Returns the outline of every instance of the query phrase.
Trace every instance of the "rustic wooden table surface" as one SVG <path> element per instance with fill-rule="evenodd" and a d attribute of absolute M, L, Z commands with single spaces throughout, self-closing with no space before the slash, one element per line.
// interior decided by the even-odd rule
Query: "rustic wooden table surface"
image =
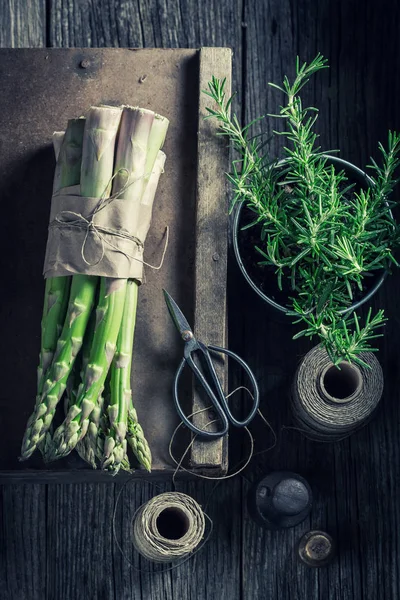
<path fill-rule="evenodd" d="M 393 275 L 373 303 L 385 308 L 390 319 L 379 356 L 384 369 L 386 387 L 382 405 L 373 423 L 350 439 L 334 445 L 310 442 L 292 429 L 288 406 L 288 372 L 294 368 L 307 347 L 291 340 L 291 327 L 271 321 L 262 303 L 239 276 L 231 258 L 229 272 L 229 345 L 250 363 L 260 381 L 263 409 L 277 433 L 278 441 L 273 450 L 255 459 L 245 474 L 216 486 L 211 482 L 180 483 L 178 487 L 203 503 L 214 521 L 214 533 L 205 548 L 190 561 L 176 569 L 163 573 L 137 571 L 140 564 L 129 542 L 129 524 L 136 507 L 156 492 L 152 484 L 137 482 L 123 489 L 116 525 L 124 547 L 136 568 L 132 568 L 121 556 L 112 538 L 111 515 L 121 484 L 30 485 L 6 485 L 1 489 L 0 600 L 106 600 L 149 599 L 342 600 L 394 600 L 400 597 L 399 555 L 400 547 L 400 445 L 398 440 L 400 421 L 398 354 L 396 344 L 400 334 L 400 321 L 397 315 L 400 285 L 399 273 Z M 0 0 L 0 47 L 103 47 L 178 47 L 231 46 L 234 51 L 234 89 L 238 92 L 235 109 L 245 120 L 276 109 L 277 95 L 266 86 L 268 81 L 279 82 L 285 73 L 291 74 L 297 52 L 306 61 L 320 51 L 329 59 L 331 68 L 317 77 L 304 95 L 321 109 L 319 128 L 323 148 L 341 148 L 341 156 L 362 167 L 391 127 L 400 130 L 400 42 L 400 4 L 394 0 L 202 0 Z M 274 533 L 261 530 L 248 517 L 245 500 L 251 482 L 271 468 L 289 468 L 307 477 L 316 498 L 310 519 L 294 529 Z M 300 535 L 312 527 L 327 530 L 337 542 L 338 556 L 331 566 L 317 571 L 298 564 L 294 550 Z M 256 440 L 258 451 L 272 443 L 272 436 L 260 427 Z M 170 484 L 162 484 L 161 489 L 171 489 Z"/>

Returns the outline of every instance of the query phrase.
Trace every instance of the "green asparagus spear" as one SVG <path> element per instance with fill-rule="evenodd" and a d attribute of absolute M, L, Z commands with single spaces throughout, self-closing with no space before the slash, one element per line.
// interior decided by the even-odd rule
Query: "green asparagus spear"
<path fill-rule="evenodd" d="M 131 380 L 131 371 L 133 344 L 137 305 L 138 285 L 137 281 L 129 281 L 121 327 L 117 343 L 117 350 L 111 368 L 111 404 L 109 411 L 111 426 L 108 441 L 109 446 L 112 450 L 109 456 L 105 455 L 103 469 L 116 469 L 115 449 L 126 436 L 136 458 L 147 470 L 151 471 L 151 453 L 142 428 L 138 423 L 137 414 L 132 402 Z M 150 133 L 146 158 L 146 174 L 145 183 L 138 214 L 138 237 L 144 241 L 147 234 L 150 218 L 146 218 L 151 212 L 160 175 L 163 170 L 165 159 L 165 154 L 158 150 L 164 141 L 169 120 L 156 115 Z M 118 412 L 114 424 L 113 420 L 118 405 Z"/>
<path fill-rule="evenodd" d="M 163 146 L 168 128 L 169 124 L 169 120 L 165 117 L 158 114 L 155 114 L 149 138 L 147 155 L 146 156 L 146 164 L 145 171 L 146 175 L 145 182 L 145 188 L 152 172 L 159 152 Z"/>
<path fill-rule="evenodd" d="M 142 197 L 140 211 L 139 221 L 141 225 L 138 229 L 138 238 L 145 240 L 150 222 L 150 218 L 155 195 L 159 179 L 164 167 L 166 155 L 161 151 L 159 151 L 154 165 L 151 166 L 151 174 Z M 130 390 L 130 406 L 128 412 L 128 427 L 127 438 L 130 446 L 139 463 L 143 465 L 147 470 L 151 471 L 151 454 L 149 446 L 145 438 L 142 428 L 138 422 L 136 410 L 133 403 L 132 394 Z M 127 379 L 130 383 L 130 368 Z"/>
<path fill-rule="evenodd" d="M 110 194 L 113 169 L 115 144 L 122 111 L 121 107 L 91 107 L 87 115 L 83 141 L 82 160 L 80 185 L 81 197 L 106 197 Z M 89 423 L 88 418 L 94 407 L 98 397 L 92 394 L 88 398 L 84 398 L 84 392 L 87 388 L 87 384 L 95 379 L 95 373 L 89 363 L 85 377 L 78 391 L 76 403 L 71 406 L 65 420 L 56 431 L 53 437 L 53 442 L 49 453 L 52 460 L 68 454 L 85 434 Z M 113 320 L 112 310 L 116 310 L 116 317 L 118 321 L 118 304 L 125 295 L 125 289 L 120 294 L 112 293 L 112 287 L 101 283 L 97 315 L 102 314 L 104 318 L 96 321 L 96 331 L 93 342 L 100 344 L 99 349 L 91 347 L 94 352 L 110 353 L 112 346 L 112 342 L 107 339 L 100 340 L 97 332 L 100 331 L 107 336 L 109 323 Z M 104 378 L 103 383 L 96 386 L 98 395 L 104 383 Z M 91 277 L 97 282 L 99 277 Z M 111 345 L 107 345 L 108 340 Z"/>
<path fill-rule="evenodd" d="M 41 326 L 42 332 L 40 359 L 38 371 L 38 396 L 40 397 L 44 382 L 47 376 L 47 371 L 52 362 L 57 343 L 64 321 L 68 304 L 68 297 L 71 281 L 71 277 L 46 278 L 44 307 Z M 55 191 L 60 187 L 78 184 L 80 177 L 79 173 L 81 164 L 83 132 L 85 123 L 85 119 L 70 119 L 59 150 L 54 182 Z M 60 138 L 59 135 L 54 142 L 56 155 L 57 154 Z"/>
<path fill-rule="evenodd" d="M 105 396 L 109 399 L 109 393 L 104 392 L 99 397 L 95 407 L 89 418 L 89 426 L 86 434 L 81 441 L 77 444 L 76 449 L 82 458 L 92 466 L 92 468 L 97 468 L 97 461 L 101 462 L 103 458 L 105 441 L 109 431 L 109 422 L 105 408 L 106 401 Z M 127 455 L 120 464 L 120 469 L 130 472 L 132 471 Z M 109 389 L 109 385 L 107 385 L 108 376 L 105 384 L 105 388 Z M 96 410 L 97 406 L 99 410 Z"/>
<path fill-rule="evenodd" d="M 56 164 L 53 182 L 53 193 L 57 192 L 60 188 L 61 168 L 61 161 L 59 160 L 59 156 L 61 148 L 65 135 L 65 131 L 58 131 L 53 133 L 52 139 L 53 141 L 53 147 L 55 155 L 56 160 Z"/>
<path fill-rule="evenodd" d="M 81 458 L 93 468 L 97 469 L 97 462 L 102 460 L 104 449 L 104 443 L 109 427 L 108 421 L 104 415 L 104 397 L 102 392 L 100 392 L 96 402 L 94 408 L 89 417 L 89 424 L 88 429 L 85 435 L 77 444 L 75 448 Z M 84 380 L 86 369 L 89 363 L 91 346 L 95 330 L 95 312 L 93 312 L 90 319 L 85 336 L 82 351 L 81 370 L 79 383 Z M 78 384 L 74 389 L 69 390 L 70 400 L 64 414 L 67 415 L 70 407 L 75 403 L 76 405 Z M 129 461 L 126 458 L 121 465 L 121 469 L 131 471 Z M 68 392 L 68 383 L 66 393 Z"/>
<path fill-rule="evenodd" d="M 39 435 L 40 441 L 33 445 L 33 450 L 29 443 L 30 431 L 41 429 L 41 423 L 35 423 L 35 415 L 39 414 L 39 406 L 42 402 L 43 387 L 49 373 L 57 346 L 57 342 L 62 329 L 66 314 L 71 281 L 71 277 L 46 278 L 44 305 L 41 326 L 41 347 L 38 371 L 37 394 L 34 412 L 29 419 L 22 447 L 21 459 L 28 458 L 38 445 L 44 454 L 49 441 L 44 434 Z M 57 162 L 54 178 L 53 191 L 56 192 L 61 187 L 79 183 L 79 171 L 81 162 L 84 119 L 70 119 L 65 133 L 59 131 L 57 135 L 53 136 L 53 141 Z"/>
<path fill-rule="evenodd" d="M 101 107 L 93 107 L 88 111 L 83 143 L 81 177 L 80 176 L 81 195 L 87 197 L 102 197 L 107 198 L 111 193 L 115 146 L 117 134 L 120 123 L 122 111 L 121 107 L 99 106 Z"/>
<path fill-rule="evenodd" d="M 136 281 L 130 280 L 128 282 L 121 327 L 117 341 L 117 348 L 112 365 L 110 385 L 111 391 L 111 403 L 108 407 L 108 416 L 110 423 L 110 431 L 107 439 L 102 468 L 110 470 L 118 469 L 119 459 L 126 455 L 126 441 L 128 410 L 131 396 L 130 387 L 130 378 L 133 340 L 136 316 L 138 285 Z"/>
<path fill-rule="evenodd" d="M 97 441 L 95 452 L 96 458 L 101 462 L 104 456 L 104 448 L 105 442 L 109 434 L 110 426 L 109 422 L 108 417 L 104 409 L 100 418 L 98 430 Z M 128 472 L 132 472 L 132 470 L 126 453 L 125 455 L 119 464 L 119 469 L 110 469 L 111 474 L 116 474 L 120 468 L 121 469 Z"/>
<path fill-rule="evenodd" d="M 144 434 L 143 430 L 138 421 L 137 414 L 133 404 L 131 404 L 128 410 L 128 419 L 127 440 L 133 452 L 139 463 L 145 467 L 147 471 L 151 471 L 152 458 L 150 448 Z"/>
<path fill-rule="evenodd" d="M 84 130 L 86 125 L 86 120 L 83 116 L 77 119 L 69 119 L 66 131 L 60 147 L 59 157 L 57 163 L 59 163 L 60 171 L 59 188 L 53 191 L 56 192 L 65 187 L 79 184 L 81 167 L 82 163 Z"/>
<path fill-rule="evenodd" d="M 76 402 L 70 409 L 64 422 L 58 427 L 53 436 L 53 442 L 50 455 L 53 460 L 67 455 L 85 435 L 89 424 L 89 416 L 93 410 L 104 385 L 105 379 L 111 362 L 114 355 L 117 338 L 121 322 L 126 292 L 126 280 L 113 280 L 113 286 L 111 290 L 108 278 L 101 278 L 98 306 L 96 310 L 96 325 L 91 350 L 89 362 L 85 372 L 85 379 L 81 384 Z M 120 286 L 116 289 L 115 281 L 121 282 Z"/>
<path fill-rule="evenodd" d="M 67 314 L 48 377 L 45 381 L 40 399 L 28 422 L 26 431 L 22 442 L 21 461 L 30 457 L 47 432 L 53 419 L 56 407 L 62 396 L 65 389 L 67 380 L 82 343 L 86 327 L 92 308 L 98 279 L 83 275 L 78 275 L 73 278 L 71 286 L 70 300 Z"/>
<path fill-rule="evenodd" d="M 96 457 L 97 459 L 98 438 L 100 434 L 99 429 L 101 416 L 103 411 L 104 399 L 101 392 L 95 403 L 94 408 L 89 417 L 89 422 L 88 429 L 85 436 L 78 442 L 75 448 L 81 458 L 89 464 L 90 464 L 93 469 L 97 469 Z"/>
<path fill-rule="evenodd" d="M 104 402 L 103 391 L 101 390 L 94 406 L 93 410 L 89 416 L 89 425 L 86 434 L 76 445 L 76 450 L 81 458 L 87 462 L 95 469 L 97 469 L 96 458 L 99 458 L 98 453 L 98 438 L 100 434 L 99 430 L 101 417 L 103 413 Z M 82 360 L 80 376 L 80 381 L 84 381 L 86 372 L 90 359 L 90 355 L 96 324 L 96 315 L 93 311 L 86 333 L 82 349 Z M 68 408 L 76 403 L 78 397 L 75 392 L 73 399 Z M 66 416 L 69 413 L 67 409 Z"/>
<path fill-rule="evenodd" d="M 119 193 L 119 197 L 127 202 L 131 202 L 135 210 L 133 214 L 134 222 L 138 219 L 142 194 L 145 187 L 146 161 L 150 136 L 154 119 L 154 112 L 142 109 L 129 107 L 124 107 L 121 122 L 120 134 L 117 149 L 115 165 L 115 177 L 112 189 L 113 193 Z M 108 415 L 110 427 L 104 446 L 104 454 L 102 467 L 115 473 L 117 472 L 126 456 L 127 450 L 126 434 L 127 428 L 128 406 L 125 394 L 115 381 L 118 374 L 114 373 L 114 378 L 111 379 L 111 399 L 108 408 Z M 124 338 L 125 323 L 120 332 L 119 340 L 123 339 L 126 343 L 118 353 L 119 363 L 123 360 L 122 356 L 125 352 L 130 360 L 133 334 L 128 333 L 128 340 Z M 131 293 L 131 285 L 127 293 Z M 130 226 L 135 227 L 133 222 Z M 114 392 L 118 389 L 119 394 Z"/>
<path fill-rule="evenodd" d="M 90 318 L 85 334 L 81 352 L 81 357 L 80 372 L 76 375 L 73 387 L 69 392 L 68 387 L 68 381 L 66 393 L 69 393 L 70 398 L 65 411 L 65 417 L 67 417 L 70 408 L 75 405 L 78 397 L 78 390 L 81 383 L 84 379 L 84 375 L 89 361 L 92 342 L 95 330 L 96 320 L 95 310 L 93 311 Z M 96 446 L 91 444 L 87 438 L 88 433 L 76 446 L 76 450 L 81 458 L 90 464 L 93 468 L 97 468 L 95 460 L 95 454 L 94 450 Z M 93 410 L 89 417 L 90 424 L 94 423 L 98 422 L 102 409 L 103 405 L 103 398 L 100 392 Z"/>

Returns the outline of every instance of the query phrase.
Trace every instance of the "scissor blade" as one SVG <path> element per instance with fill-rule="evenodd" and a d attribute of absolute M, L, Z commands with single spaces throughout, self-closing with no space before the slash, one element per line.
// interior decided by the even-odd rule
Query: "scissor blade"
<path fill-rule="evenodd" d="M 188 331 L 193 332 L 182 312 L 176 303 L 167 291 L 163 289 L 164 297 L 170 314 L 173 320 L 176 327 L 181 335 L 183 332 Z"/>

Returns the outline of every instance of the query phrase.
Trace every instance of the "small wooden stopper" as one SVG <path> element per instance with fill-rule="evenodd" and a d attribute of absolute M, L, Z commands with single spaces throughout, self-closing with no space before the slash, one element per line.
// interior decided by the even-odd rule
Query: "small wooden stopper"
<path fill-rule="evenodd" d="M 315 567 L 320 567 L 325 566 L 331 562 L 335 554 L 334 542 L 329 534 L 321 531 L 312 531 L 305 534 L 301 539 L 299 543 L 298 550 L 299 557 L 302 562 L 308 566 Z"/>

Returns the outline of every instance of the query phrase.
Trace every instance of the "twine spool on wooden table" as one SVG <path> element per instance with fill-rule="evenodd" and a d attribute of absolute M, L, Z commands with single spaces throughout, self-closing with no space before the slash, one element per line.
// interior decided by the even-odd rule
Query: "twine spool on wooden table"
<path fill-rule="evenodd" d="M 381 366 L 373 353 L 361 353 L 360 357 L 370 368 L 343 361 L 340 365 L 340 370 L 332 364 L 326 351 L 322 346 L 316 346 L 304 358 L 298 368 L 293 383 L 291 403 L 293 413 L 299 428 L 303 430 L 310 438 L 323 441 L 333 441 L 346 437 L 366 424 L 376 408 L 381 398 L 383 390 L 383 375 Z"/>
<path fill-rule="evenodd" d="M 194 499 L 187 495 L 179 492 L 166 492 L 156 496 L 140 507 L 134 517 L 133 524 L 133 543 L 138 552 L 147 559 L 159 563 L 165 563 L 186 557 L 197 549 L 204 536 L 205 528 L 205 516 L 200 506 Z"/>

